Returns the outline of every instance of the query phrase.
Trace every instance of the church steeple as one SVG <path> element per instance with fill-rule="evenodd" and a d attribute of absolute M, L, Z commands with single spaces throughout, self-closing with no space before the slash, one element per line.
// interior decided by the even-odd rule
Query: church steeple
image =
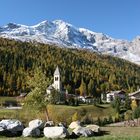
<path fill-rule="evenodd" d="M 55 89 L 59 91 L 61 91 L 61 78 L 60 73 L 58 65 L 54 73 L 54 84 L 53 84 Z"/>
<path fill-rule="evenodd" d="M 54 75 L 60 75 L 59 68 L 57 65 L 55 72 L 54 71 Z"/>

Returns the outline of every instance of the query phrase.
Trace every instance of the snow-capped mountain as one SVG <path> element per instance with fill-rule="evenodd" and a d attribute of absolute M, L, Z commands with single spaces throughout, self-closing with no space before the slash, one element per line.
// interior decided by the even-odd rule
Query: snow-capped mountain
<path fill-rule="evenodd" d="M 59 46 L 72 48 L 87 49 L 96 52 L 104 54 L 106 54 L 114 56 L 128 60 L 137 64 L 140 64 L 140 36 L 138 36 L 133 40 L 130 42 L 126 40 L 115 39 L 108 36 L 102 33 L 99 33 L 93 32 L 87 29 L 81 28 L 77 28 L 68 23 L 65 22 L 61 20 L 56 20 L 51 22 L 49 21 L 44 21 L 36 25 L 32 26 L 28 26 L 12 23 L 7 24 L 6 26 L 0 27 L 0 36 L 2 37 L 19 40 L 24 41 L 36 41 L 41 43 L 50 44 L 56 44 Z"/>

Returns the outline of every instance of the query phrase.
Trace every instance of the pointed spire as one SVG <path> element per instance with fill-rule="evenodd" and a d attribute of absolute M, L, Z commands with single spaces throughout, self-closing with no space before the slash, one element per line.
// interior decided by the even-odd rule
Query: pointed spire
<path fill-rule="evenodd" d="M 59 68 L 57 65 L 56 71 L 55 69 L 54 75 L 60 75 Z"/>

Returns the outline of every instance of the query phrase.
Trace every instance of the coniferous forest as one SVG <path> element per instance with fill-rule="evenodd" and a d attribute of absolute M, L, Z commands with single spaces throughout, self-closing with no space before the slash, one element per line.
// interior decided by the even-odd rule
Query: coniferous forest
<path fill-rule="evenodd" d="M 58 46 L 40 44 L 35 42 L 31 43 L 23 42 L 0 38 L 0 96 L 15 96 L 20 94 L 20 92 L 28 92 L 29 90 L 27 83 L 28 78 L 32 77 L 36 68 L 40 67 L 47 77 L 52 81 L 54 71 L 57 65 L 58 65 L 61 71 L 62 81 L 63 88 L 68 90 L 68 92 L 74 94 L 98 96 L 101 93 L 112 90 L 124 90 L 127 92 L 131 92 L 137 90 L 140 86 L 140 67 L 127 61 L 117 58 L 105 55 L 100 55 L 96 53 L 90 52 L 86 50 L 69 49 L 57 47 Z"/>

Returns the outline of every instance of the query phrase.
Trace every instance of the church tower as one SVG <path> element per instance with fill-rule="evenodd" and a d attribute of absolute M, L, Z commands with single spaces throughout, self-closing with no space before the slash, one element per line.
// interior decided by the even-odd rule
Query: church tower
<path fill-rule="evenodd" d="M 56 90 L 61 91 L 61 79 L 59 70 L 58 65 L 54 73 L 54 81 L 53 85 Z"/>

